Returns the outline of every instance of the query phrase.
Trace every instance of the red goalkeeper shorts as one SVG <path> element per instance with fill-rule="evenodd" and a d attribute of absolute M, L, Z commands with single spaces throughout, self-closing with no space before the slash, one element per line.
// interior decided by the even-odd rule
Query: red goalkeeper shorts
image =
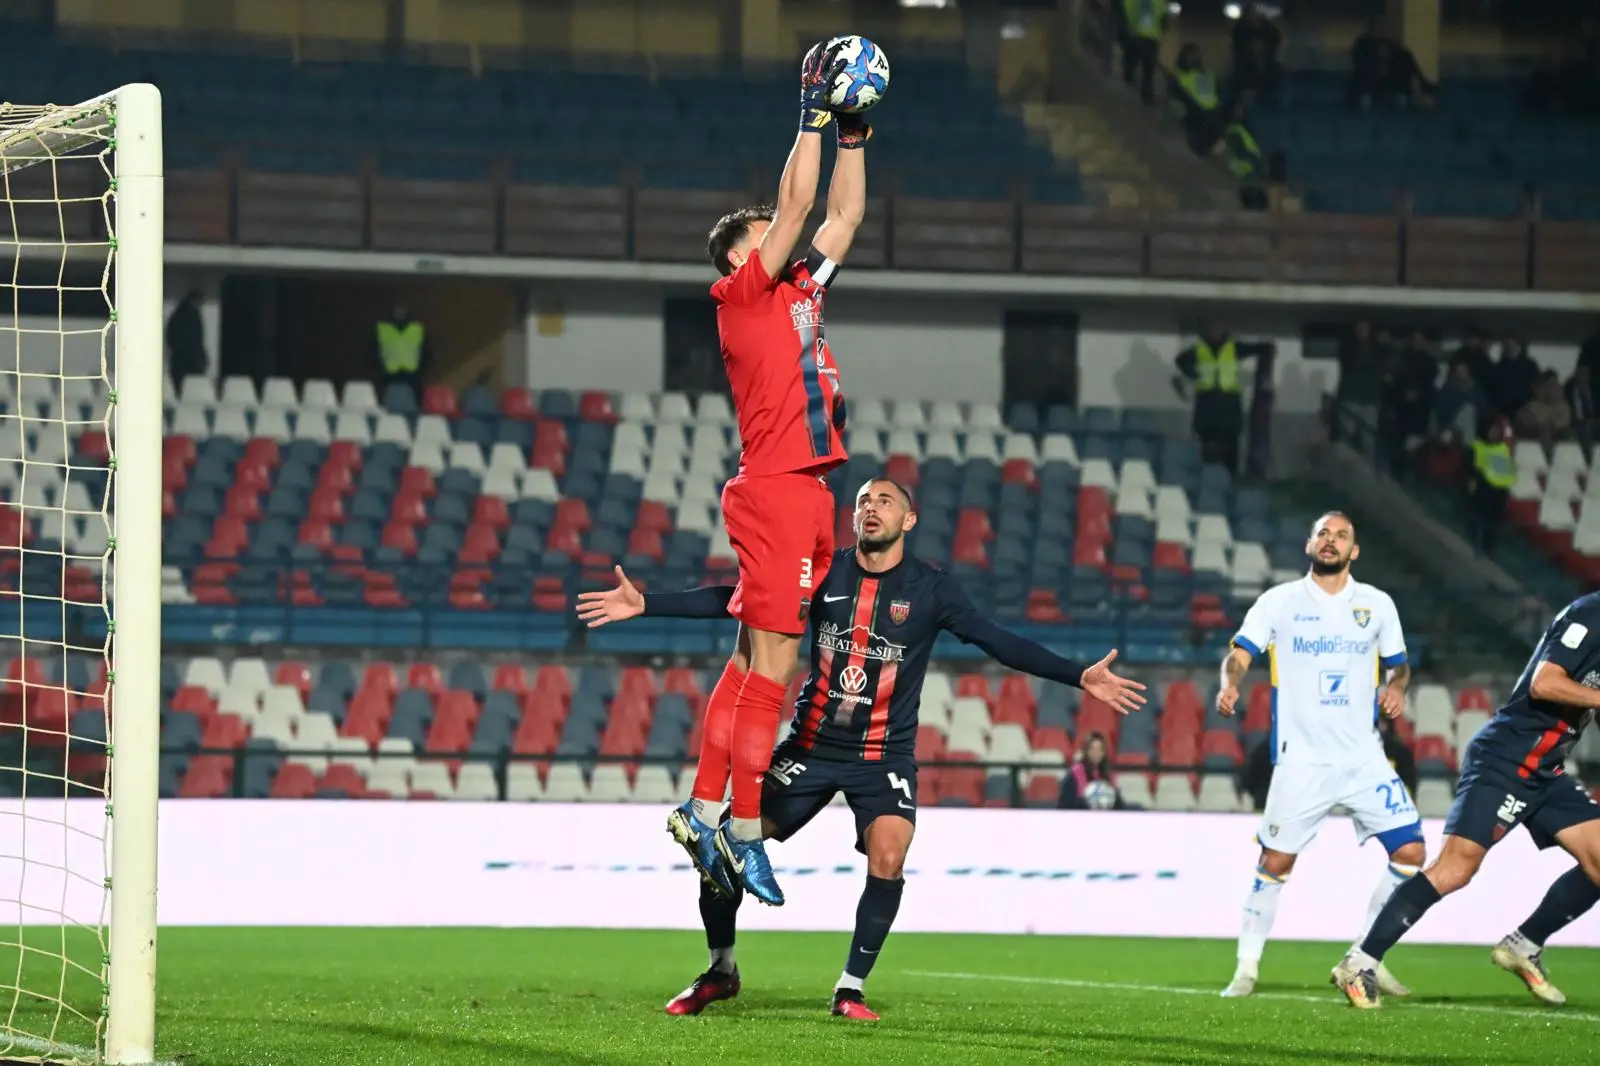
<path fill-rule="evenodd" d="M 728 612 L 750 628 L 793 635 L 804 634 L 812 598 L 821 587 L 830 569 L 834 547 L 835 501 L 825 479 L 815 474 L 793 472 L 758 476 L 739 475 L 725 484 L 722 494 L 723 521 L 739 566 L 739 581 Z"/>

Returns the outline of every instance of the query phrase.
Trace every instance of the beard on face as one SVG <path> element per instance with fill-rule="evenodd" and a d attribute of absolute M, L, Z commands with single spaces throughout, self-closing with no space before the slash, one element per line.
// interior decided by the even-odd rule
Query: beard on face
<path fill-rule="evenodd" d="M 1314 573 L 1320 576 L 1328 576 L 1335 575 L 1347 569 L 1349 562 L 1348 558 L 1337 557 L 1333 560 L 1326 560 L 1319 555 L 1311 555 L 1311 568 Z"/>
<path fill-rule="evenodd" d="M 858 545 L 861 550 L 871 553 L 880 552 L 892 546 L 899 538 L 901 534 L 897 533 L 891 533 L 882 525 L 876 535 L 868 535 L 863 533 L 858 536 Z"/>

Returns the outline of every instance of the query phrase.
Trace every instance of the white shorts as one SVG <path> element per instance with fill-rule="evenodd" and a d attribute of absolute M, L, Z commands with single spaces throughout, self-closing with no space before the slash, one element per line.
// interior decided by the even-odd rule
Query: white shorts
<path fill-rule="evenodd" d="M 1288 764 L 1275 767 L 1257 837 L 1263 847 L 1292 855 L 1301 853 L 1314 839 L 1323 822 L 1337 806 L 1349 809 L 1360 845 L 1378 834 L 1419 824 L 1419 816 L 1408 790 L 1385 759 L 1379 758 L 1369 763 L 1333 765 Z"/>

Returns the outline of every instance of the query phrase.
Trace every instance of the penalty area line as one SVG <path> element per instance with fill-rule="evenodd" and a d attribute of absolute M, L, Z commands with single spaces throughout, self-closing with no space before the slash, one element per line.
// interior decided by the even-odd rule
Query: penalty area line
<path fill-rule="evenodd" d="M 958 972 L 920 971 L 903 971 L 906 976 L 949 981 L 979 981 L 1180 996 L 1207 996 L 1222 999 L 1216 989 L 1031 976 Z M 1534 1008 L 1526 1009 L 1468 1004 L 1433 1002 L 1415 1002 L 1400 998 L 1404 1010 L 1436 1010 L 1497 1015 L 1543 1020 L 1567 1020 L 1594 1023 L 1600 1022 L 1600 1014 L 1552 1008 Z M 1340 1006 L 1345 1004 L 1332 993 L 1325 995 L 1273 992 L 1256 992 L 1246 998 Z"/>

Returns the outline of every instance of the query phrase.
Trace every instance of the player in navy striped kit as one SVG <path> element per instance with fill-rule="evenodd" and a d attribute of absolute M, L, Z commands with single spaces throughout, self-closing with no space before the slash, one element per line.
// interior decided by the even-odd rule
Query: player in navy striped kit
<path fill-rule="evenodd" d="M 954 577 L 905 553 L 904 536 L 917 522 L 910 492 L 889 478 L 865 483 L 855 498 L 855 546 L 838 552 L 810 607 L 811 671 L 799 697 L 790 734 L 775 750 L 764 784 L 761 810 L 765 837 L 782 841 L 796 833 L 840 792 L 856 816 L 857 849 L 867 856 L 868 876 L 857 911 L 855 933 L 845 968 L 835 988 L 832 1013 L 850 1018 L 876 1020 L 863 999 L 863 985 L 892 925 L 904 886 L 903 868 L 916 820 L 917 772 L 914 753 L 922 686 L 937 636 L 946 631 L 1017 671 L 1079 687 L 1125 714 L 1144 702 L 1141 685 L 1111 672 L 1115 651 L 1087 669 L 1001 627 L 976 610 Z M 712 966 L 667 1006 L 670 1014 L 697 1014 L 710 1003 L 738 994 L 740 981 L 733 955 L 735 915 L 743 894 L 726 895 L 709 877 L 702 884 L 700 904 Z M 591 627 L 638 616 L 725 617 L 732 587 L 718 586 L 677 593 L 641 595 L 620 573 L 617 589 L 579 595 L 579 614 Z"/>

